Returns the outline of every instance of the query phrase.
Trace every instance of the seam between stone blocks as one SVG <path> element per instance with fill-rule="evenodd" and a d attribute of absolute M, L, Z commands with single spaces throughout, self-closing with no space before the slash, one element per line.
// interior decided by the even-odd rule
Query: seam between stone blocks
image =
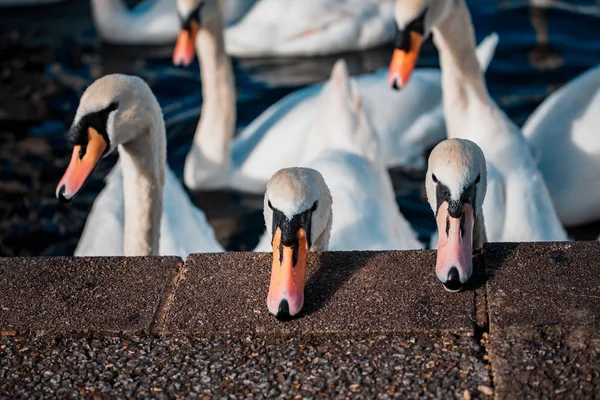
<path fill-rule="evenodd" d="M 167 283 L 156 308 L 149 330 L 150 334 L 156 336 L 162 336 L 165 330 L 168 318 L 168 315 L 180 282 L 183 278 L 187 269 L 186 264 L 182 259 L 178 266 L 177 270 L 170 282 Z"/>
<path fill-rule="evenodd" d="M 494 371 L 489 352 L 490 338 L 490 316 L 488 300 L 489 298 L 487 277 L 488 275 L 485 266 L 485 253 L 483 253 L 482 265 L 483 267 L 483 275 L 484 283 L 482 287 L 474 290 L 474 309 L 475 313 L 474 334 L 474 338 L 481 351 L 480 356 L 481 361 L 487 366 L 490 380 L 489 384 L 494 390 L 494 399 L 498 398 L 498 394 L 495 389 Z M 483 342 L 484 335 L 487 335 L 485 345 Z"/>

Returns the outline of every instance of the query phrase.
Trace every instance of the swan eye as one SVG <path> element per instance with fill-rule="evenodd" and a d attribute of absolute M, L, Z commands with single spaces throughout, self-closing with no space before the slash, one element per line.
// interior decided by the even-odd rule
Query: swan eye
<path fill-rule="evenodd" d="M 318 201 L 315 201 L 311 208 L 312 213 L 313 212 L 316 211 L 316 210 L 318 206 Z"/>
<path fill-rule="evenodd" d="M 476 184 L 480 182 L 480 174 L 478 174 L 475 180 L 475 182 Z"/>
<path fill-rule="evenodd" d="M 433 179 L 434 183 L 438 183 L 438 180 L 436 176 L 434 175 L 436 174 L 432 174 L 432 181 Z"/>
<path fill-rule="evenodd" d="M 268 206 L 272 211 L 273 209 L 272 205 L 269 199 L 268 202 Z"/>

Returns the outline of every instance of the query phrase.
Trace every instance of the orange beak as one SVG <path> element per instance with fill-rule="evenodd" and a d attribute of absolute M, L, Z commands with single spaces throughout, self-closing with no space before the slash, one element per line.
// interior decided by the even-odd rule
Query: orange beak
<path fill-rule="evenodd" d="M 184 29 L 180 31 L 173 54 L 173 64 L 179 66 L 179 65 L 188 66 L 193 62 L 195 55 L 195 41 L 200 27 L 196 21 L 190 21 L 190 29 Z"/>
<path fill-rule="evenodd" d="M 71 160 L 64 175 L 57 186 L 56 193 L 57 198 L 64 202 L 68 201 L 74 197 L 83 186 L 97 164 L 104 154 L 107 147 L 107 143 L 101 134 L 97 132 L 93 127 L 88 127 L 88 143 L 85 149 L 85 154 L 81 155 L 83 146 L 79 145 L 74 146 Z"/>
<path fill-rule="evenodd" d="M 298 246 L 297 250 L 292 247 L 285 246 L 281 244 L 281 228 L 277 228 L 273 240 L 273 259 L 269 291 L 267 299 L 267 305 L 270 312 L 280 318 L 297 315 L 301 310 L 303 306 L 305 281 L 306 277 L 306 266 L 308 251 L 308 244 L 306 232 L 301 228 L 297 230 Z M 293 253 L 297 251 L 296 255 Z"/>
<path fill-rule="evenodd" d="M 388 82 L 391 87 L 395 89 L 399 89 L 405 86 L 408 82 L 416 64 L 423 39 L 422 35 L 416 32 L 410 32 L 410 49 L 407 51 L 395 48 L 388 72 Z"/>
<path fill-rule="evenodd" d="M 474 217 L 474 213 L 472 207 L 468 204 L 463 204 L 463 211 L 460 218 L 454 218 L 449 215 L 448 208 L 448 202 L 446 201 L 439 207 L 436 219 L 438 228 L 438 244 L 436 266 L 436 275 L 448 291 L 459 291 L 472 274 L 472 252 Z"/>

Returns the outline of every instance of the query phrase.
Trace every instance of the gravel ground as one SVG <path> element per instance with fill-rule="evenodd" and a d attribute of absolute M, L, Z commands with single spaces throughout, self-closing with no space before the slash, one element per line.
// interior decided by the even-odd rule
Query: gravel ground
<path fill-rule="evenodd" d="M 256 337 L 217 339 L 117 337 L 100 339 L 80 338 L 61 339 L 0 337 L 0 396 L 47 398 L 86 397 L 101 398 L 128 397 L 175 398 L 243 397 L 326 398 L 490 398 L 492 393 L 489 373 L 482 359 L 481 348 L 472 337 L 450 335 L 406 334 L 408 335 L 350 336 L 329 335 L 286 338 Z"/>

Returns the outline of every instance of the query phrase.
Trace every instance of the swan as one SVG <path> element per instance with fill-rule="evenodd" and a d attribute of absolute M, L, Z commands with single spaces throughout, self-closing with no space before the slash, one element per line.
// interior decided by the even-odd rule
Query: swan
<path fill-rule="evenodd" d="M 304 146 L 305 139 L 315 131 L 313 122 L 317 111 L 318 97 L 323 87 L 323 82 L 292 93 L 271 106 L 234 138 L 235 97 L 231 67 L 222 44 L 218 10 L 208 2 L 199 10 L 197 1 L 190 3 L 179 0 L 178 6 L 186 21 L 174 53 L 174 63 L 186 65 L 192 62 L 194 57 L 194 44 L 201 64 L 204 105 L 192 146 L 185 163 L 185 183 L 189 188 L 206 190 L 226 188 L 255 193 L 263 193 L 267 182 L 275 171 L 287 167 L 299 165 L 312 157 L 313 149 Z M 381 144 L 381 155 L 387 166 L 425 167 L 423 153 L 445 137 L 445 130 L 441 100 L 440 69 L 420 69 L 414 73 L 412 83 L 399 95 L 391 92 L 381 83 L 386 79 L 387 69 L 382 69 L 374 73 L 361 75 L 356 80 L 364 109 L 372 122 Z M 498 37 L 492 34 L 478 46 L 478 57 L 485 70 L 494 53 Z"/>
<path fill-rule="evenodd" d="M 75 256 L 115 256 L 176 255 L 184 258 L 192 252 L 215 252 L 224 251 L 217 241 L 202 211 L 193 206 L 174 174 L 166 165 L 166 139 L 165 128 L 160 106 L 147 84 L 140 77 L 117 74 L 112 74 L 98 79 L 90 85 L 82 95 L 73 124 L 69 132 L 69 139 L 74 147 L 70 163 L 56 190 L 57 197 L 62 201 L 68 201 L 76 195 L 102 158 L 116 149 L 119 153 L 119 160 L 106 179 L 106 186 L 95 201 L 89 215 L 81 238 L 75 251 Z"/>
<path fill-rule="evenodd" d="M 423 39 L 433 31 L 435 44 L 439 51 L 442 76 L 443 100 L 448 138 L 467 138 L 480 146 L 486 157 L 488 178 L 487 195 L 483 207 L 489 241 L 561 241 L 569 239 L 558 217 L 542 175 L 538 169 L 527 142 L 522 133 L 490 97 L 475 55 L 474 33 L 470 15 L 464 0 L 413 1 L 397 0 L 395 14 L 397 25 L 397 41 L 389 71 L 389 84 L 395 88 L 404 87 L 409 81 Z"/>
<path fill-rule="evenodd" d="M 223 11 L 225 24 L 228 26 L 233 24 L 237 22 L 253 7 L 257 0 L 220 0 L 221 8 Z"/>
<path fill-rule="evenodd" d="M 391 42 L 394 34 L 393 1 L 389 0 L 261 0 L 239 22 L 228 28 L 225 34 L 227 53 L 237 57 L 304 56 L 309 57 L 372 48 Z"/>
<path fill-rule="evenodd" d="M 446 139 L 438 144 L 430 154 L 425 184 L 427 199 L 436 219 L 438 236 L 437 247 L 436 274 L 447 291 L 459 291 L 472 275 L 472 249 L 481 249 L 487 240 L 482 206 L 486 195 L 487 181 L 486 161 L 482 150 L 476 143 L 466 139 Z"/>
<path fill-rule="evenodd" d="M 534 149 L 539 160 L 538 167 L 543 175 L 560 219 L 565 226 L 574 226 L 600 220 L 600 141 L 598 137 L 598 128 L 600 124 L 600 65 L 587 71 L 568 83 L 546 98 L 529 117 L 522 128 L 523 133 Z"/>
<path fill-rule="evenodd" d="M 179 21 L 174 0 L 145 0 L 138 4 L 132 10 L 128 9 L 123 0 L 91 0 L 93 21 L 100 36 L 106 42 L 125 45 L 168 44 L 174 42 L 177 36 Z"/>
<path fill-rule="evenodd" d="M 320 141 L 330 141 L 308 164 L 278 170 L 268 182 L 264 197 L 264 215 L 266 230 L 257 247 L 257 251 L 273 251 L 273 260 L 270 289 L 267 304 L 270 312 L 279 317 L 296 315 L 302 309 L 306 256 L 307 251 L 342 250 L 397 250 L 423 248 L 413 230 L 400 212 L 396 203 L 391 181 L 379 155 L 377 139 L 362 108 L 359 97 L 343 60 L 339 60 L 334 66 L 331 78 L 320 95 L 321 105 L 316 123 L 320 130 Z M 314 142 L 309 141 L 306 146 L 313 146 Z"/>
<path fill-rule="evenodd" d="M 310 168 L 293 167 L 277 171 L 268 183 L 265 198 L 264 218 L 267 229 L 267 235 L 273 256 L 270 282 L 267 303 L 270 312 L 280 318 L 297 315 L 301 311 L 304 301 L 304 290 L 306 274 L 307 251 L 327 251 L 333 215 L 332 210 L 332 195 L 320 172 Z"/>
<path fill-rule="evenodd" d="M 126 45 L 141 45 L 152 44 L 157 45 L 174 43 L 179 33 L 179 18 L 175 0 L 145 0 L 138 4 L 132 10 L 128 9 L 123 0 L 91 0 L 93 21 L 102 39 L 107 42 Z M 229 25 L 240 19 L 257 0 L 220 0 L 220 4 L 224 11 L 225 19 L 225 24 Z"/>

